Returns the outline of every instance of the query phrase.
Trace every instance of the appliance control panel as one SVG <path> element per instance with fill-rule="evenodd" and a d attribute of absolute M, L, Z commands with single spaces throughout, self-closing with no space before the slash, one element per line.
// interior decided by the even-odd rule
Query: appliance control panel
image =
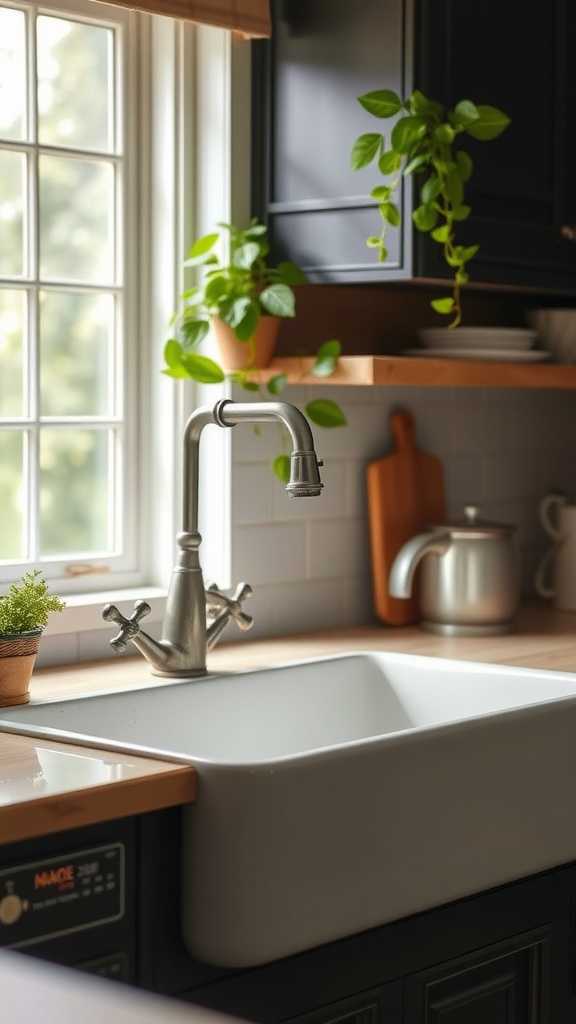
<path fill-rule="evenodd" d="M 123 843 L 116 843 L 31 863 L 21 864 L 0 871 L 0 947 L 23 947 L 119 920 L 125 915 L 125 851 Z"/>

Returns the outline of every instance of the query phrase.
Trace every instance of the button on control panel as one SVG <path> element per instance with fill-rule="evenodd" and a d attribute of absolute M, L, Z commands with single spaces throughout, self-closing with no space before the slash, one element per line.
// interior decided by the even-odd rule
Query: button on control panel
<path fill-rule="evenodd" d="M 125 853 L 123 844 L 117 843 L 54 858 L 0 870 L 0 947 L 15 947 L 31 945 L 64 935 L 121 919 L 124 914 L 125 870 Z"/>

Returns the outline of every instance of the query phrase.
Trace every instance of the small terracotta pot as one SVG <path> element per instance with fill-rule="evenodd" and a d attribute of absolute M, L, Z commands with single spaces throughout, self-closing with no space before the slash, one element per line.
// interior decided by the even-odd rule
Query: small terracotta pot
<path fill-rule="evenodd" d="M 0 706 L 8 706 L 28 703 L 30 682 L 37 655 L 42 631 L 39 629 L 19 634 L 8 635 L 0 633 Z"/>
<path fill-rule="evenodd" d="M 250 342 L 242 342 L 237 339 L 232 328 L 219 318 L 212 318 L 212 325 L 219 349 L 221 362 L 224 369 L 228 371 L 237 371 L 251 368 L 262 369 L 267 367 L 271 361 L 275 351 L 280 323 L 280 318 L 271 316 L 261 316 L 254 336 Z"/>

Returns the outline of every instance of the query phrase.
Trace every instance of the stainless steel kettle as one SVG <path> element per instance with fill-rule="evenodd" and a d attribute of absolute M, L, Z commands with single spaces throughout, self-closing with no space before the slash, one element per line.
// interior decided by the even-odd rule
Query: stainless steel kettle
<path fill-rule="evenodd" d="M 520 591 L 517 558 L 513 537 L 515 526 L 481 520 L 477 506 L 467 506 L 462 520 L 438 526 L 414 537 L 404 545 L 397 555 L 390 572 L 389 590 L 392 597 L 407 599 L 411 597 L 416 569 L 422 561 L 419 591 L 422 627 L 436 633 L 455 636 L 478 636 L 503 634 L 511 630 L 519 602 Z"/>

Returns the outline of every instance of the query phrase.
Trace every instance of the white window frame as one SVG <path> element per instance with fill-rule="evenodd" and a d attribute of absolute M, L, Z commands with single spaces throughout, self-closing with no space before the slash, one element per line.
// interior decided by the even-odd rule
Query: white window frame
<path fill-rule="evenodd" d="M 28 566 L 40 567 L 54 588 L 65 594 L 86 590 L 87 579 L 92 590 L 141 584 L 145 577 L 142 562 L 143 538 L 137 514 L 143 498 L 139 495 L 138 410 L 138 376 L 129 369 L 137 364 L 139 324 L 138 268 L 131 254 L 139 251 L 139 227 L 137 218 L 140 195 L 138 172 L 139 167 L 137 52 L 139 25 L 137 15 L 120 8 L 94 4 L 92 0 L 48 0 L 44 3 L 31 3 L 18 0 L 0 0 L 0 6 L 23 11 L 27 17 L 27 52 L 32 58 L 27 67 L 28 101 L 27 135 L 26 142 L 2 140 L 2 148 L 25 153 L 28 161 L 28 207 L 35 209 L 35 222 L 38 227 L 37 162 L 40 153 L 102 159 L 115 165 L 115 222 L 117 226 L 114 281 L 96 286 L 41 280 L 39 268 L 38 233 L 30 230 L 26 275 L 21 278 L 2 277 L 1 286 L 27 291 L 32 349 L 30 369 L 36 399 L 26 418 L 2 421 L 2 428 L 27 429 L 31 445 L 25 469 L 28 480 L 28 493 L 33 494 L 38 477 L 38 438 L 39 430 L 37 346 L 38 292 L 58 289 L 80 293 L 110 293 L 116 297 L 116 335 L 114 342 L 116 405 L 113 416 L 86 417 L 86 425 L 100 430 L 112 427 L 122 433 L 121 443 L 115 445 L 114 478 L 111 483 L 112 521 L 116 553 L 80 553 L 60 558 L 41 558 L 34 562 L 0 562 L 0 579 L 3 584 L 19 577 Z M 36 16 L 43 14 L 66 17 L 81 23 L 101 25 L 115 30 L 114 74 L 118 97 L 114 144 L 111 154 L 40 144 L 33 129 L 36 117 L 35 32 Z M 43 421 L 46 426 L 66 426 L 66 417 L 52 417 Z M 86 574 L 72 575 L 68 567 L 82 565 Z M 73 417 L 71 426 L 81 418 Z"/>
<path fill-rule="evenodd" d="M 63 614 L 51 617 L 46 633 L 56 639 L 71 632 L 110 629 L 98 615 L 104 601 L 113 600 L 127 613 L 136 598 L 145 598 L 153 608 L 147 623 L 160 623 L 164 613 L 168 582 L 175 555 L 175 537 L 179 528 L 181 497 L 180 481 L 182 436 L 186 419 L 199 404 L 214 404 L 220 397 L 229 397 L 229 385 L 204 387 L 168 379 L 161 373 L 167 324 L 184 286 L 182 258 L 193 237 L 212 229 L 216 221 L 248 220 L 250 207 L 250 45 L 223 30 L 162 18 L 124 12 L 131 30 L 138 33 L 139 63 L 129 69 L 130 90 L 135 86 L 138 95 L 141 162 L 139 188 L 140 221 L 137 234 L 139 257 L 125 272 L 140 274 L 140 306 L 133 319 L 142 326 L 133 334 L 141 368 L 138 437 L 141 456 L 137 467 L 140 483 L 141 571 L 136 578 L 86 577 L 83 592 L 71 593 L 68 586 L 62 586 L 68 604 Z M 201 557 L 205 575 L 225 587 L 231 585 L 231 440 L 229 431 L 206 431 L 202 448 L 200 522 L 203 538 Z M 76 0 L 65 0 L 72 8 Z"/>

